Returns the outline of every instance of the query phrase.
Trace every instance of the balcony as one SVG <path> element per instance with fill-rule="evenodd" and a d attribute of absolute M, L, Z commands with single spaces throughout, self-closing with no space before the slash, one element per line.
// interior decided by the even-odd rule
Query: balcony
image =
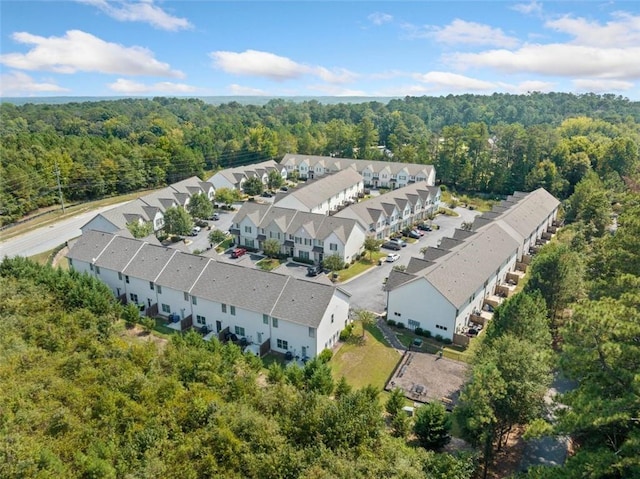
<path fill-rule="evenodd" d="M 514 294 L 516 289 L 516 284 L 503 283 L 498 285 L 497 285 L 495 289 L 495 295 L 502 298 L 508 298 Z"/>

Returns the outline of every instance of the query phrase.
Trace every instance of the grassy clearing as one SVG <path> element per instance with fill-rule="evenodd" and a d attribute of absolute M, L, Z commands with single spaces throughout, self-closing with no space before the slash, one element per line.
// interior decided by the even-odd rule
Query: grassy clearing
<path fill-rule="evenodd" d="M 230 248 L 234 241 L 233 238 L 227 238 L 222 242 L 215 247 L 217 253 L 222 253 L 225 251 L 229 248 Z"/>
<path fill-rule="evenodd" d="M 29 258 L 41 265 L 52 265 L 54 258 L 59 251 L 65 246 L 62 245 L 50 250 L 32 256 Z M 66 257 L 62 257 L 58 262 L 57 266 L 65 270 L 69 269 L 68 261 Z"/>
<path fill-rule="evenodd" d="M 387 254 L 379 251 L 372 254 L 372 259 L 369 258 L 369 253 L 366 253 L 366 258 L 364 257 L 352 264 L 346 269 L 341 270 L 337 272 L 338 276 L 338 282 L 344 282 L 368 270 L 373 267 L 378 265 L 378 261 L 386 256 Z"/>
<path fill-rule="evenodd" d="M 382 390 L 391 374 L 401 358 L 397 351 L 390 347 L 384 339 L 379 329 L 375 326 L 366 327 L 366 338 L 363 342 L 358 339 L 362 334 L 362 326 L 355 322 L 353 339 L 342 345 L 330 362 L 335 380 L 343 376 L 347 379 L 348 383 L 354 387 L 359 388 L 370 384 Z"/>
<path fill-rule="evenodd" d="M 164 318 L 156 317 L 155 320 L 154 334 L 166 339 L 175 334 L 179 334 L 179 332 L 166 326 L 166 321 Z"/>
<path fill-rule="evenodd" d="M 412 350 L 433 354 L 438 353 L 441 349 L 443 352 L 443 356 L 451 359 L 466 362 L 470 362 L 470 354 L 468 350 L 463 347 L 451 344 L 452 345 L 445 345 L 437 341 L 433 338 L 428 338 L 414 334 L 411 330 L 403 329 L 392 327 L 397 337 L 403 345 L 407 348 L 411 347 Z M 422 339 L 422 345 L 419 347 L 413 345 L 413 340 L 417 338 Z M 471 344 L 478 341 L 477 337 Z"/>
<path fill-rule="evenodd" d="M 266 271 L 271 271 L 280 266 L 281 265 L 281 261 L 277 259 L 271 258 L 265 258 L 265 259 L 258 261 L 256 264 L 261 270 Z"/>

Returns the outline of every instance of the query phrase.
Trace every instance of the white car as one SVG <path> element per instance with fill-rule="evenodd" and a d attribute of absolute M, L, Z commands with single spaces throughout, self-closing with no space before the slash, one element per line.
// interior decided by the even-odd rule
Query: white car
<path fill-rule="evenodd" d="M 386 262 L 394 262 L 399 259 L 400 255 L 397 253 L 389 253 L 386 257 Z"/>

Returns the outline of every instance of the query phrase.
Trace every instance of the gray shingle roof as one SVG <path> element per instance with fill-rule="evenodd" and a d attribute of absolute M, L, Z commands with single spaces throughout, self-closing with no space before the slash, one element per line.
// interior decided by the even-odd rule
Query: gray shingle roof
<path fill-rule="evenodd" d="M 206 266 L 210 259 L 181 252 L 177 252 L 168 263 L 160 275 L 156 280 L 157 284 L 171 288 L 175 290 L 188 292 L 192 287 Z"/>
<path fill-rule="evenodd" d="M 435 168 L 431 165 L 427 165 L 408 163 L 350 159 L 298 154 L 286 154 L 280 162 L 282 164 L 293 162 L 298 165 L 305 160 L 309 162 L 310 168 L 320 163 L 325 168 L 336 171 L 352 167 L 361 172 L 369 166 L 374 173 L 378 173 L 387 167 L 392 174 L 397 174 L 405 168 L 410 176 L 424 175 L 426 179 Z"/>
<path fill-rule="evenodd" d="M 160 246 L 145 244 L 127 266 L 123 272 L 127 275 L 143 279 L 149 281 L 155 281 L 158 276 L 171 258 L 178 251 Z"/>
<path fill-rule="evenodd" d="M 85 262 L 91 262 L 95 260 L 109 243 L 116 237 L 111 234 L 92 230 L 89 230 L 71 243 L 67 256 L 69 258 Z"/>
<path fill-rule="evenodd" d="M 213 178 L 218 175 L 223 177 L 236 186 L 243 178 L 248 178 L 256 175 L 257 170 L 269 170 L 280 167 L 277 162 L 271 160 L 255 164 L 246 165 L 234 168 L 230 168 L 219 171 L 208 179 L 209 184 L 213 182 Z"/>
<path fill-rule="evenodd" d="M 321 177 L 304 186 L 302 186 L 289 193 L 284 199 L 291 197 L 296 199 L 308 208 L 311 209 L 321 204 L 332 197 L 358 183 L 363 181 L 362 175 L 350 168 Z"/>
<path fill-rule="evenodd" d="M 97 258 L 95 264 L 100 267 L 106 268 L 115 271 L 122 272 L 144 243 L 135 239 L 116 236 L 103 250 Z"/>
<path fill-rule="evenodd" d="M 271 312 L 271 316 L 298 324 L 304 325 L 315 328 L 319 326 L 323 316 L 335 292 L 335 286 L 299 279 L 289 278 L 283 290 Z"/>

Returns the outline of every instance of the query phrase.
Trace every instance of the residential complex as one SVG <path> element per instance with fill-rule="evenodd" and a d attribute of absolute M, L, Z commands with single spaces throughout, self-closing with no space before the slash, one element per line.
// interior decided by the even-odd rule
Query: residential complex
<path fill-rule="evenodd" d="M 338 340 L 340 331 L 348 324 L 349 294 L 330 284 L 299 279 L 289 276 L 217 261 L 136 240 L 98 231 L 87 231 L 71 245 L 67 255 L 70 265 L 74 270 L 87 273 L 103 281 L 123 301 L 136 304 L 143 313 L 153 316 L 160 315 L 175 322 L 177 329 L 185 329 L 192 326 L 217 334 L 222 339 L 234 334 L 243 344 L 255 346 L 255 352 L 272 350 L 301 357 L 314 357 L 324 349 L 332 347 Z"/>
<path fill-rule="evenodd" d="M 212 201 L 215 191 L 213 185 L 208 182 L 204 182 L 195 176 L 142 196 L 137 199 L 97 215 L 80 228 L 82 232 L 93 230 L 109 233 L 114 233 L 127 230 L 127 225 L 131 223 L 152 223 L 154 232 L 164 228 L 164 213 L 168 208 L 178 206 L 187 207 L 191 196 L 197 193 L 203 193 Z"/>
<path fill-rule="evenodd" d="M 294 209 L 307 212 L 325 214 L 332 214 L 347 205 L 356 202 L 359 196 L 363 194 L 364 188 L 363 177 L 353 169 L 346 169 L 328 175 L 300 186 L 279 198 L 276 198 L 275 204 L 281 207 Z"/>
<path fill-rule="evenodd" d="M 349 262 L 361 252 L 366 235 L 366 230 L 357 220 L 281 207 L 275 205 L 246 202 L 234 217 L 230 233 L 235 236 L 235 244 L 262 251 L 265 240 L 275 239 L 281 243 L 281 253 L 287 256 L 320 263 L 327 256 L 338 254 L 345 262 Z"/>
<path fill-rule="evenodd" d="M 288 177 L 292 175 L 293 171 L 297 171 L 298 177 L 313 179 L 334 172 L 350 168 L 356 170 L 363 178 L 365 186 L 376 188 L 399 188 L 415 182 L 425 182 L 429 185 L 435 185 L 435 168 L 431 165 L 427 165 L 395 162 L 349 159 L 299 154 L 286 154 L 279 163 L 286 168 Z"/>
<path fill-rule="evenodd" d="M 388 318 L 402 324 L 411 329 L 420 328 L 459 344 L 468 344 L 469 333 L 474 335 L 491 318 L 493 310 L 504 298 L 512 294 L 530 259 L 530 253 L 540 244 L 548 240 L 555 231 L 559 201 L 542 188 L 530 193 L 516 193 L 476 219 L 470 231 L 457 230 L 453 237 L 442 239 L 438 247 L 425 249 L 424 258 L 412 258 L 405 271 L 392 271 L 386 285 Z"/>
<path fill-rule="evenodd" d="M 224 188 L 234 189 L 241 191 L 246 180 L 252 177 L 257 177 L 266 185 L 268 181 L 269 172 L 274 170 L 279 172 L 284 180 L 287 178 L 287 172 L 285 168 L 272 160 L 269 161 L 221 170 L 208 179 L 215 189 Z"/>
<path fill-rule="evenodd" d="M 428 218 L 438 212 L 441 194 L 439 187 L 429 186 L 426 181 L 421 181 L 363 201 L 348 207 L 335 214 L 335 217 L 355 219 L 366 229 L 368 235 L 379 239 L 383 239 L 417 222 Z"/>

